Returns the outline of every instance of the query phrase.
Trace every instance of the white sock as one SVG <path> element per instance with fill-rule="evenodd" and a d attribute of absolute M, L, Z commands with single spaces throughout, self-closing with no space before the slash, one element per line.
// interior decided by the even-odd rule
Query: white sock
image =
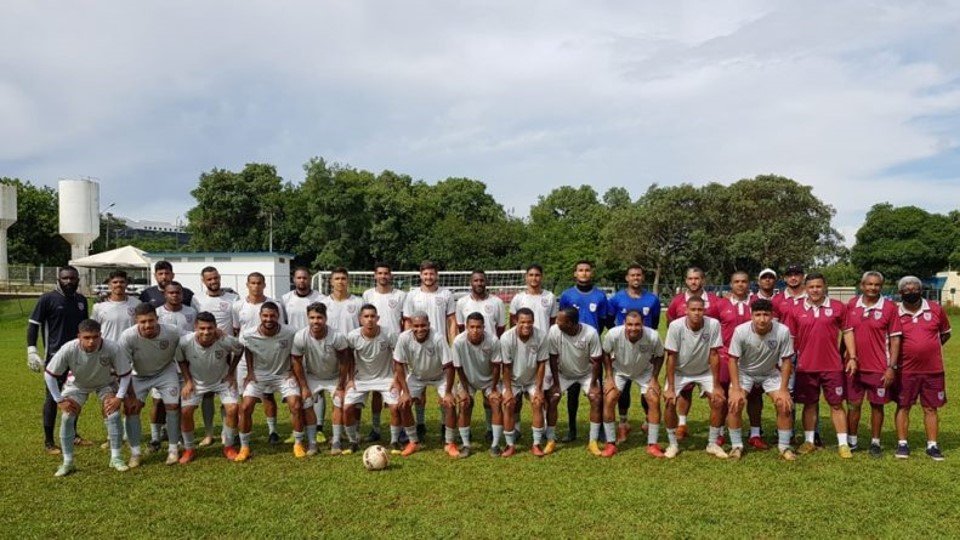
<path fill-rule="evenodd" d="M 751 426 L 750 429 L 750 436 L 751 438 L 756 437 L 760 437 L 760 431 L 761 431 L 760 427 L 756 426 Z"/>
<path fill-rule="evenodd" d="M 791 430 L 778 430 L 778 448 L 781 452 L 790 446 L 791 434 Z"/>
<path fill-rule="evenodd" d="M 491 446 L 499 446 L 502 437 L 504 432 L 504 428 L 502 424 L 500 425 L 495 425 L 495 423 L 492 427 L 492 439 Z"/>
<path fill-rule="evenodd" d="M 858 436 L 856 435 L 850 435 L 848 436 L 849 444 L 852 446 L 857 446 L 858 442 Z"/>
<path fill-rule="evenodd" d="M 418 435 L 415 426 L 404 427 L 404 430 L 407 435 L 409 441 L 415 443 L 419 443 Z"/>
<path fill-rule="evenodd" d="M 471 439 L 470 441 L 471 433 L 471 427 L 460 427 L 459 432 L 464 446 L 471 446 Z"/>
<path fill-rule="evenodd" d="M 906 440 L 898 440 L 898 445 L 908 445 L 908 441 Z"/>
<path fill-rule="evenodd" d="M 151 423 L 151 442 L 160 440 L 161 424 L 157 423 Z"/>
<path fill-rule="evenodd" d="M 879 438 L 872 438 L 871 440 L 871 444 L 879 446 L 881 443 Z"/>
<path fill-rule="evenodd" d="M 730 428 L 731 448 L 743 448 L 742 432 L 742 428 Z"/>
<path fill-rule="evenodd" d="M 358 424 L 349 425 L 345 426 L 345 430 L 347 435 L 347 437 L 350 443 L 355 443 L 359 442 L 358 433 Z"/>
<path fill-rule="evenodd" d="M 804 431 L 804 436 L 805 442 L 812 444 L 814 443 L 815 433 L 815 431 Z"/>
<path fill-rule="evenodd" d="M 316 449 L 317 445 L 316 441 L 317 427 L 316 425 L 309 425 L 305 427 L 306 435 L 308 443 L 308 448 L 312 450 Z"/>
<path fill-rule="evenodd" d="M 659 435 L 659 430 L 660 424 L 648 423 L 647 444 L 657 444 Z"/>
<path fill-rule="evenodd" d="M 589 441 L 594 442 L 598 441 L 599 439 L 601 424 L 596 422 L 590 422 Z"/>
<path fill-rule="evenodd" d="M 246 433 L 240 433 L 239 435 L 241 447 L 249 447 L 250 440 L 251 436 L 250 432 Z"/>
<path fill-rule="evenodd" d="M 183 438 L 184 448 L 187 449 L 194 449 L 194 431 L 182 431 L 181 433 Z"/>
<path fill-rule="evenodd" d="M 842 446 L 844 445 L 848 445 L 848 437 L 847 433 L 837 433 L 837 435 L 838 445 Z"/>
<path fill-rule="evenodd" d="M 234 443 L 234 437 L 235 429 L 228 426 L 223 425 L 222 432 L 222 443 L 226 446 L 232 446 Z"/>
<path fill-rule="evenodd" d="M 304 431 L 293 431 L 293 433 L 294 439 L 296 444 L 303 444 L 304 435 Z"/>
<path fill-rule="evenodd" d="M 450 444 L 455 442 L 455 437 L 456 433 L 455 428 L 445 427 L 444 432 L 445 430 L 445 443 Z"/>
<path fill-rule="evenodd" d="M 391 441 L 390 439 L 391 444 L 398 443 L 400 437 L 401 431 L 401 427 L 392 425 L 390 427 L 390 433 Z"/>
<path fill-rule="evenodd" d="M 604 422 L 603 425 L 604 432 L 607 443 L 614 443 L 616 440 L 616 427 L 614 422 Z"/>
<path fill-rule="evenodd" d="M 340 443 L 342 439 L 343 429 L 343 425 L 334 423 L 332 426 L 332 438 L 331 443 Z"/>
<path fill-rule="evenodd" d="M 555 441 L 556 437 L 555 432 L 555 426 L 547 426 L 545 430 L 545 435 L 547 440 L 550 441 Z"/>
<path fill-rule="evenodd" d="M 678 415 L 678 425 L 686 425 L 687 423 L 687 416 L 685 415 Z"/>
<path fill-rule="evenodd" d="M 268 428 L 269 433 L 272 434 L 276 433 L 276 421 L 277 423 L 276 417 L 268 417 L 267 416 L 266 421 Z"/>
<path fill-rule="evenodd" d="M 667 428 L 667 433 L 668 441 L 670 446 L 677 446 L 678 444 L 676 433 L 676 429 Z"/>
<path fill-rule="evenodd" d="M 544 434 L 544 428 L 533 427 L 533 444 L 537 445 L 541 445 L 543 440 Z"/>
<path fill-rule="evenodd" d="M 517 430 L 512 430 L 512 431 L 506 432 L 504 434 L 506 441 L 507 446 L 515 446 Z"/>
<path fill-rule="evenodd" d="M 708 432 L 708 444 L 716 444 L 720 429 L 719 427 L 710 426 Z"/>
<path fill-rule="evenodd" d="M 937 441 L 927 441 L 927 448 L 929 449 L 933 447 L 937 446 Z"/>

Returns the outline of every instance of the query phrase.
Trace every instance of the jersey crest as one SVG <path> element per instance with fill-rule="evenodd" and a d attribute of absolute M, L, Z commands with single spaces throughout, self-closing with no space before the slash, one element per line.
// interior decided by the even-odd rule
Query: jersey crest
<path fill-rule="evenodd" d="M 351 304 L 347 306 L 347 309 L 348 313 L 352 314 L 356 312 L 356 306 L 352 304 Z"/>
<path fill-rule="evenodd" d="M 230 308 L 230 304 L 227 302 L 223 301 L 219 302 L 219 307 L 220 311 L 226 311 Z"/>
<path fill-rule="evenodd" d="M 446 302 L 445 299 L 439 296 L 438 295 L 435 299 L 435 303 L 439 306 L 441 306 L 445 305 Z"/>
<path fill-rule="evenodd" d="M 169 340 L 160 340 L 158 345 L 159 345 L 160 350 L 165 350 L 169 348 L 170 344 Z"/>
<path fill-rule="evenodd" d="M 105 356 L 101 356 L 99 359 L 99 364 L 104 367 L 107 367 L 110 363 L 111 359 L 109 357 Z"/>
<path fill-rule="evenodd" d="M 280 340 L 279 343 L 280 347 L 285 348 L 289 346 L 289 341 L 287 340 Z"/>
<path fill-rule="evenodd" d="M 771 351 L 776 349 L 777 344 L 777 340 L 775 339 L 769 339 L 764 342 L 766 345 Z"/>
<path fill-rule="evenodd" d="M 876 320 L 880 320 L 882 316 L 882 313 L 879 311 L 874 311 L 874 317 Z"/>
<path fill-rule="evenodd" d="M 84 311 L 86 310 L 86 304 L 78 301 L 77 306 L 79 310 Z"/>
<path fill-rule="evenodd" d="M 646 306 L 645 305 L 642 309 L 642 313 L 644 316 L 648 316 L 650 312 L 650 307 Z"/>
<path fill-rule="evenodd" d="M 488 314 L 492 314 L 493 312 L 493 306 L 488 304 L 484 306 L 484 311 Z"/>
<path fill-rule="evenodd" d="M 832 308 L 825 308 L 824 311 L 825 316 L 830 317 L 833 315 L 833 311 Z"/>
<path fill-rule="evenodd" d="M 929 322 L 930 321 L 932 320 L 932 316 L 931 313 L 927 312 L 923 315 L 924 320 Z"/>
<path fill-rule="evenodd" d="M 135 312 L 135 309 L 133 308 L 128 308 L 127 310 L 128 316 L 133 317 Z"/>
<path fill-rule="evenodd" d="M 550 299 L 545 296 L 544 295 L 541 299 L 541 305 L 544 307 L 548 307 L 552 304 L 551 303 Z"/>
<path fill-rule="evenodd" d="M 396 309 L 398 305 L 398 300 L 392 298 L 388 300 L 388 305 L 390 309 Z"/>
<path fill-rule="evenodd" d="M 597 307 L 597 303 L 590 302 L 589 307 L 590 312 L 596 312 Z"/>
<path fill-rule="evenodd" d="M 217 360 L 221 360 L 224 358 L 225 354 L 223 350 L 219 349 L 217 349 L 214 353 L 214 355 Z"/>

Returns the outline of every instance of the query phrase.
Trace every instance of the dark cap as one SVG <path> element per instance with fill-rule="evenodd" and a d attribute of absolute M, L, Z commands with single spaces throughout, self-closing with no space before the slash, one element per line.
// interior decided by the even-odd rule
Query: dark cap
<path fill-rule="evenodd" d="M 801 275 L 805 274 L 804 268 L 800 265 L 795 264 L 787 267 L 784 274 L 786 275 L 797 274 L 801 274 Z"/>

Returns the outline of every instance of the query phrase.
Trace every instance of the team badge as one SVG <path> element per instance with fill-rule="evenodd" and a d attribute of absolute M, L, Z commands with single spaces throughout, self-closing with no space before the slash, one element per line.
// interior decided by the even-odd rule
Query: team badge
<path fill-rule="evenodd" d="M 763 342 L 766 344 L 767 348 L 771 350 L 771 351 L 776 349 L 777 344 L 777 340 L 775 339 L 770 339 Z"/>
<path fill-rule="evenodd" d="M 347 306 L 347 309 L 348 313 L 352 314 L 356 312 L 356 306 L 352 304 L 351 304 Z"/>
<path fill-rule="evenodd" d="M 925 312 L 923 315 L 924 320 L 929 322 L 930 321 L 932 320 L 932 314 L 928 312 Z"/>
<path fill-rule="evenodd" d="M 485 354 L 489 354 L 492 350 L 492 349 L 489 345 L 485 345 L 481 347 L 482 352 Z"/>
<path fill-rule="evenodd" d="M 595 303 L 591 303 L 590 302 L 589 307 L 590 312 L 595 312 L 597 308 L 597 304 Z"/>
<path fill-rule="evenodd" d="M 160 340 L 158 345 L 159 345 L 160 350 L 165 350 L 169 348 L 170 344 L 169 340 Z"/>
<path fill-rule="evenodd" d="M 488 314 L 492 314 L 494 307 L 491 305 L 488 304 L 484 306 L 484 311 Z"/>
<path fill-rule="evenodd" d="M 541 299 L 541 305 L 544 307 L 550 307 L 551 303 L 551 299 L 545 296 L 544 295 Z"/>
<path fill-rule="evenodd" d="M 285 348 L 289 346 L 289 341 L 287 340 L 280 340 L 279 343 L 280 347 Z"/>
<path fill-rule="evenodd" d="M 538 351 L 538 347 L 534 345 L 529 345 L 528 347 L 527 345 L 528 355 L 532 356 L 536 355 Z"/>
<path fill-rule="evenodd" d="M 825 308 L 824 311 L 825 316 L 830 317 L 833 315 L 833 311 L 832 308 Z"/>
<path fill-rule="evenodd" d="M 395 309 L 398 305 L 398 300 L 392 298 L 388 300 L 388 307 L 391 309 Z"/>
<path fill-rule="evenodd" d="M 886 389 L 882 387 L 878 387 L 880 388 L 877 388 L 876 393 L 878 397 L 884 397 Z"/>
<path fill-rule="evenodd" d="M 219 349 L 214 352 L 214 357 L 218 360 L 222 360 L 224 357 L 224 351 Z"/>
<path fill-rule="evenodd" d="M 937 395 L 938 399 L 938 400 L 943 401 L 945 397 L 945 392 L 943 391 L 939 391 Z"/>
<path fill-rule="evenodd" d="M 81 311 L 85 311 L 86 309 L 86 304 L 82 302 L 78 302 L 77 305 L 78 309 Z"/>
<path fill-rule="evenodd" d="M 135 312 L 135 309 L 133 308 L 127 308 L 128 316 L 133 317 Z"/>
<path fill-rule="evenodd" d="M 446 302 L 445 298 L 438 296 L 436 297 L 435 298 L 435 303 L 439 306 L 444 306 Z"/>
<path fill-rule="evenodd" d="M 575 347 L 579 349 L 585 349 L 587 345 L 587 343 L 586 339 L 579 339 L 574 342 Z"/>
<path fill-rule="evenodd" d="M 876 320 L 880 320 L 882 316 L 882 313 L 879 311 L 875 311 L 874 313 L 874 317 Z"/>
<path fill-rule="evenodd" d="M 172 397 L 176 397 L 178 393 L 177 389 L 173 387 L 169 387 L 167 391 L 167 394 Z"/>
<path fill-rule="evenodd" d="M 195 321 L 195 316 L 193 315 L 186 315 L 185 317 L 188 323 L 193 324 Z"/>
<path fill-rule="evenodd" d="M 219 302 L 219 307 L 220 311 L 226 311 L 230 308 L 230 304 L 227 302 Z"/>
<path fill-rule="evenodd" d="M 650 312 L 650 307 L 646 306 L 642 308 L 642 313 L 644 316 L 648 316 Z"/>
<path fill-rule="evenodd" d="M 840 387 L 836 387 L 835 390 L 836 395 L 841 396 L 843 395 L 843 388 L 841 385 Z"/>
<path fill-rule="evenodd" d="M 107 367 L 110 363 L 111 359 L 110 358 L 105 356 L 101 356 L 99 359 L 99 364 L 104 367 Z"/>

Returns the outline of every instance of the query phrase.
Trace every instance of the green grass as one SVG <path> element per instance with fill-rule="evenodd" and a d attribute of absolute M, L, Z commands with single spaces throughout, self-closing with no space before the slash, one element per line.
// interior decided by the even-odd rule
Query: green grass
<path fill-rule="evenodd" d="M 953 537 L 960 526 L 956 503 L 960 498 L 960 416 L 953 402 L 942 413 L 941 442 L 948 461 L 936 464 L 918 452 L 924 439 L 919 409 L 914 412 L 911 436 L 915 456 L 905 462 L 893 459 L 892 406 L 883 438 L 886 454 L 880 461 L 858 452 L 850 462 L 837 458 L 832 430 L 825 426 L 828 449 L 791 463 L 777 461 L 775 452 L 748 453 L 742 462 L 721 462 L 704 454 L 706 405 L 697 401 L 691 415 L 692 439 L 685 444 L 687 450 L 671 462 L 646 457 L 638 428 L 620 454 L 608 461 L 592 457 L 578 443 L 542 460 L 529 455 L 529 406 L 525 407 L 523 452 L 510 460 L 494 460 L 483 453 L 456 462 L 441 452 L 436 431 L 436 405 L 428 407 L 428 450 L 406 459 L 395 458 L 388 470 L 374 474 L 363 470 L 360 455 L 294 460 L 287 446 L 267 447 L 261 410 L 255 422 L 254 460 L 244 464 L 227 463 L 216 450 L 201 449 L 200 460 L 188 466 L 165 467 L 162 455 L 150 455 L 141 468 L 120 474 L 106 468 L 107 453 L 96 448 L 77 449 L 78 473 L 60 480 L 52 477 L 60 459 L 41 453 L 40 407 L 43 396 L 42 378 L 26 369 L 24 350 L 25 319 L 15 301 L 0 302 L 0 376 L 1 476 L 0 535 L 32 537 L 101 536 L 233 537 L 291 536 L 418 537 L 579 536 L 761 537 L 840 536 L 867 537 Z M 960 399 L 957 339 L 947 344 L 948 398 Z M 102 442 L 105 431 L 96 407 L 86 406 L 79 424 L 83 435 Z M 765 406 L 764 430 L 775 433 L 770 405 Z M 580 434 L 586 434 L 586 400 L 581 400 Z M 474 433 L 482 438 L 482 413 L 475 414 Z M 281 433 L 290 433 L 286 412 L 280 410 Z M 562 419 L 558 432 L 567 431 Z"/>

